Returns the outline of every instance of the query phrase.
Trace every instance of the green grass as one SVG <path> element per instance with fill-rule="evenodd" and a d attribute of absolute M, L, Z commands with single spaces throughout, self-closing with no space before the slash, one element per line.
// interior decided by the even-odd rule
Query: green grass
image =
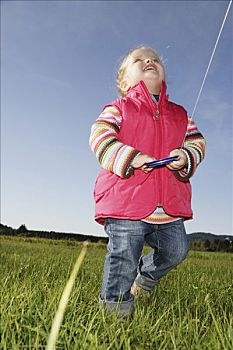
<path fill-rule="evenodd" d="M 108 314 L 99 308 L 98 300 L 101 284 L 102 270 L 106 248 L 105 244 L 89 244 L 86 257 L 76 280 L 75 285 L 71 294 L 57 342 L 57 349 L 82 350 L 100 349 L 127 350 L 133 349 L 138 350 L 153 349 L 216 350 L 233 349 L 233 330 L 232 310 L 233 290 L 232 285 L 233 255 L 225 253 L 190 252 L 187 258 L 180 266 L 169 273 L 161 282 L 152 295 L 151 300 L 137 300 L 134 316 L 123 321 L 119 321 L 114 314 Z M 2 297 L 1 320 L 1 349 L 45 349 L 52 322 L 58 306 L 60 298 L 73 266 L 82 247 L 81 243 L 73 241 L 60 241 L 31 238 L 9 237 L 1 237 L 1 289 Z"/>

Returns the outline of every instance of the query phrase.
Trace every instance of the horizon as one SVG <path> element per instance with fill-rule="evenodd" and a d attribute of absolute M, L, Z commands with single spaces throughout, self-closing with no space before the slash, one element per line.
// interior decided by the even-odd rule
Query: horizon
<path fill-rule="evenodd" d="M 22 224 L 17 228 L 12 227 L 1 223 L 2 226 L 12 229 L 16 231 L 22 227 L 20 226 L 25 226 L 27 231 L 32 232 L 42 232 L 64 234 L 80 235 L 89 236 L 100 238 L 108 238 L 108 237 L 103 230 L 102 235 L 96 235 L 92 233 L 76 232 L 57 231 L 51 230 L 52 231 L 42 230 L 37 229 L 37 230 L 29 228 L 24 224 Z M 227 234 L 219 234 L 210 232 L 202 231 L 195 231 L 193 232 L 187 232 L 187 235 L 196 234 L 201 234 L 217 236 L 226 236 L 228 237 L 233 235 Z"/>

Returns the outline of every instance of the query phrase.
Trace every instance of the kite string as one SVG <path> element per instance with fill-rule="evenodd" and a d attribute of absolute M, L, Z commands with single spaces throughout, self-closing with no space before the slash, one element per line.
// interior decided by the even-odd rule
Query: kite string
<path fill-rule="evenodd" d="M 223 20 L 222 25 L 219 32 L 214 48 L 205 74 L 204 77 L 199 93 L 197 97 L 196 103 L 195 103 L 193 111 L 191 115 L 192 118 L 194 114 L 203 88 L 207 75 L 209 71 L 210 66 L 216 50 L 220 37 L 228 14 L 232 3 L 232 0 L 230 0 L 225 16 Z"/>

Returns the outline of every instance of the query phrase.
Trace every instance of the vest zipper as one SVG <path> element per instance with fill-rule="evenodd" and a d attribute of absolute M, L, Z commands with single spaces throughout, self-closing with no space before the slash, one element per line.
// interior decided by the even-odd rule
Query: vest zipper
<path fill-rule="evenodd" d="M 162 125 L 160 115 L 161 117 L 160 107 L 162 107 L 159 98 L 159 101 L 155 104 L 145 85 L 145 84 L 142 80 L 141 84 L 145 94 L 148 98 L 149 105 L 151 106 L 151 110 L 153 114 L 153 120 L 161 123 L 161 129 L 162 129 Z M 158 203 L 155 203 L 156 207 L 160 205 L 161 206 L 163 206 L 162 199 L 162 178 L 160 173 L 161 171 L 161 169 L 156 169 L 153 171 L 158 171 L 156 175 L 157 177 L 158 183 L 160 183 L 160 186 L 158 186 Z M 156 142 L 156 147 L 160 145 L 161 143 L 162 137 L 162 130 L 157 134 L 159 134 L 159 139 L 157 143 Z M 160 155 L 159 156 L 161 159 L 162 153 L 162 149 L 159 153 L 155 152 Z M 154 124 L 154 126 L 155 128 L 157 124 Z M 154 112 L 154 108 L 155 110 L 155 115 Z M 161 94 L 160 99 L 162 95 L 163 94 Z M 163 88 L 164 90 L 164 85 Z"/>
<path fill-rule="evenodd" d="M 161 171 L 162 173 L 162 169 L 158 168 L 157 177 L 157 181 L 158 181 L 157 185 L 158 191 L 158 200 L 157 207 L 159 206 L 163 206 L 162 199 L 162 193 L 163 189 L 162 176 Z M 159 136 L 157 145 L 160 147 L 162 140 L 162 135 L 161 131 L 158 132 Z M 161 150 L 159 153 L 159 158 L 161 158 Z"/>
<path fill-rule="evenodd" d="M 160 119 L 161 113 L 158 105 L 158 101 L 157 103 L 156 106 L 156 111 L 155 118 L 154 120 L 158 121 L 160 124 L 161 125 L 155 124 L 155 127 L 158 126 L 158 131 L 157 136 L 158 136 L 156 145 L 157 149 L 159 149 L 159 152 L 157 152 L 159 159 L 163 156 L 163 151 L 164 150 L 158 148 L 161 147 L 163 135 L 162 125 L 163 127 L 162 121 L 161 117 Z M 161 208 L 163 205 L 162 196 L 163 186 L 162 175 L 161 173 L 163 170 L 159 168 L 157 170 L 157 177 L 158 187 L 157 185 L 158 191 L 158 201 L 156 204 L 156 208 L 160 206 Z"/>

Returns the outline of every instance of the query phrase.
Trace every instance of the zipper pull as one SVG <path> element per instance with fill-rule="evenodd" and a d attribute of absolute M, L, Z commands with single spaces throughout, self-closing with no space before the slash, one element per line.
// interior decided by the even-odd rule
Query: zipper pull
<path fill-rule="evenodd" d="M 158 109 L 157 108 L 155 115 L 153 117 L 154 121 L 155 120 L 159 119 L 160 113 Z"/>

